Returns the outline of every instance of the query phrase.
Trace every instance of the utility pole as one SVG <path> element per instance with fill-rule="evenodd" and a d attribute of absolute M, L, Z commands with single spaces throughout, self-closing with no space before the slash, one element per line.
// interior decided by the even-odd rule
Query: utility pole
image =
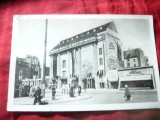
<path fill-rule="evenodd" d="M 44 47 L 44 51 L 43 64 L 42 78 L 42 94 L 44 98 L 45 96 L 45 80 L 46 66 L 46 55 L 47 41 L 47 31 L 48 23 L 48 19 L 46 19 L 45 24 L 45 34 Z"/>

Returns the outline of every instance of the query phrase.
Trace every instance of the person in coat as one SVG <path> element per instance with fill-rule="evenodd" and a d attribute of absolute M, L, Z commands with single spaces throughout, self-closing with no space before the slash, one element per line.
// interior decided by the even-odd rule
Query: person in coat
<path fill-rule="evenodd" d="M 131 95 L 129 91 L 129 89 L 127 85 L 125 85 L 125 92 L 124 93 L 125 101 L 131 101 Z"/>
<path fill-rule="evenodd" d="M 54 84 L 52 87 L 52 100 L 56 99 L 55 98 L 56 90 Z"/>
<path fill-rule="evenodd" d="M 72 84 L 69 91 L 69 96 L 72 97 L 74 97 L 74 86 Z"/>
<path fill-rule="evenodd" d="M 80 97 L 81 91 L 81 86 L 78 86 L 78 94 Z"/>
<path fill-rule="evenodd" d="M 33 105 L 34 105 L 38 102 L 40 106 L 41 102 L 41 90 L 39 86 L 38 86 L 34 94 L 34 101 Z"/>

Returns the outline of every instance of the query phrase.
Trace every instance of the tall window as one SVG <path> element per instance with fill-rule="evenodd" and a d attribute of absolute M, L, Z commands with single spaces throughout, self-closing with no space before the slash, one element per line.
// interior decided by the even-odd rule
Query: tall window
<path fill-rule="evenodd" d="M 133 59 L 133 62 L 135 62 L 135 59 Z"/>
<path fill-rule="evenodd" d="M 66 71 L 63 71 L 63 77 L 66 77 Z"/>
<path fill-rule="evenodd" d="M 63 68 L 66 68 L 66 60 L 63 60 L 62 64 Z"/>
<path fill-rule="evenodd" d="M 19 72 L 19 80 L 22 80 L 22 68 Z"/>
<path fill-rule="evenodd" d="M 127 63 L 127 67 L 130 67 L 130 63 Z"/>
<path fill-rule="evenodd" d="M 134 67 L 136 67 L 136 64 L 134 64 Z"/>
<path fill-rule="evenodd" d="M 101 58 L 99 58 L 99 64 L 102 65 L 103 65 L 103 59 Z"/>
<path fill-rule="evenodd" d="M 102 48 L 99 48 L 99 55 L 102 55 Z"/>

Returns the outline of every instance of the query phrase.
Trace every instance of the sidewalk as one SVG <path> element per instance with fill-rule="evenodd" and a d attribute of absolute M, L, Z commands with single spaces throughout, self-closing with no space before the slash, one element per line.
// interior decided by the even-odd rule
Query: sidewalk
<path fill-rule="evenodd" d="M 52 95 L 51 90 L 46 90 L 45 93 L 45 98 L 42 98 L 41 102 L 42 101 L 47 101 L 49 105 L 50 104 L 54 104 L 59 103 L 70 102 L 83 100 L 92 98 L 92 96 L 90 95 L 88 95 L 84 92 L 82 92 L 80 96 L 79 96 L 76 92 L 74 97 L 70 97 L 68 92 L 68 94 L 63 94 L 62 95 L 61 90 L 58 90 L 56 93 L 55 98 L 56 99 L 52 100 Z M 33 105 L 34 98 L 26 97 L 23 97 L 19 98 L 15 98 L 14 100 L 14 104 L 19 105 Z"/>
<path fill-rule="evenodd" d="M 51 90 L 45 90 L 45 98 L 42 99 L 42 101 L 47 101 L 49 105 L 52 104 L 57 104 L 62 103 L 66 104 L 76 101 L 79 103 L 80 102 L 84 102 L 89 103 L 85 101 L 87 101 L 95 103 L 102 103 L 98 101 L 103 101 L 101 100 L 102 98 L 104 99 L 106 103 L 112 103 L 113 100 L 115 103 L 122 101 L 123 101 L 124 90 L 110 89 L 109 90 L 103 89 L 87 89 L 86 92 L 82 89 L 82 92 L 80 96 L 79 96 L 77 91 L 75 91 L 75 97 L 70 97 L 69 94 L 70 93 L 62 94 L 62 90 L 60 89 L 58 90 L 57 88 L 55 98 L 56 99 L 52 100 L 52 95 Z M 156 96 L 157 92 L 156 90 L 130 90 L 130 92 L 132 96 L 135 100 L 142 101 L 157 101 L 157 98 Z M 24 97 L 20 97 L 22 98 L 15 98 L 14 100 L 14 104 L 17 105 L 33 105 L 34 98 Z M 112 99 L 112 102 L 108 100 L 108 98 Z M 155 98 L 156 98 L 156 99 L 152 99 Z M 106 102 L 107 100 L 108 102 Z"/>
<path fill-rule="evenodd" d="M 44 97 L 42 100 L 43 101 L 48 101 L 50 105 L 51 104 L 58 103 L 69 102 L 78 101 L 88 99 L 93 97 L 90 95 L 88 95 L 84 92 L 82 92 L 80 96 L 78 94 L 76 90 L 75 92 L 75 96 L 74 97 L 70 97 L 69 94 L 70 93 L 62 94 L 62 91 L 61 90 L 57 90 L 56 92 L 55 99 L 52 100 L 52 97 L 51 90 L 47 90 L 46 93 L 45 99 Z"/>

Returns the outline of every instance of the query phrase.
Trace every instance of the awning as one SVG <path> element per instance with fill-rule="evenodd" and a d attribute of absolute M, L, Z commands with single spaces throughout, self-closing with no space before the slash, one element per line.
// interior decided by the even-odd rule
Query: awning
<path fill-rule="evenodd" d="M 130 76 L 120 77 L 119 80 L 122 81 L 133 81 L 146 80 L 151 80 L 151 75 L 140 75 L 138 76 Z"/>

